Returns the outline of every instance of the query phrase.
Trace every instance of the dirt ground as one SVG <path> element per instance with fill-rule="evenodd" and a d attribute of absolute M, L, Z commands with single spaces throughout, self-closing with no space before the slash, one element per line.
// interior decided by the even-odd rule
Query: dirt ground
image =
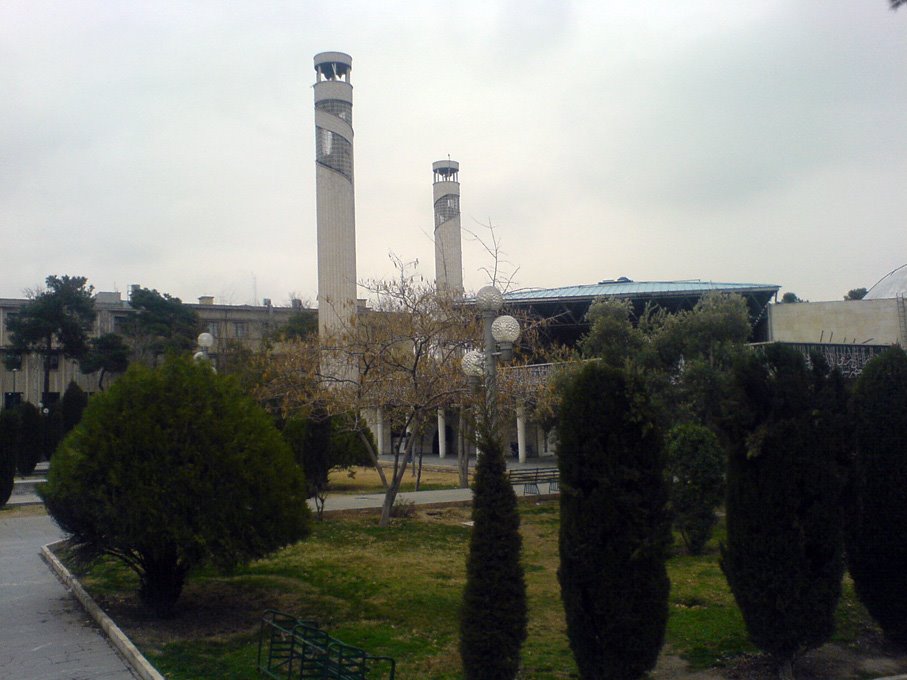
<path fill-rule="evenodd" d="M 849 680 L 887 678 L 897 678 L 907 680 L 907 654 L 890 648 L 883 641 L 867 637 L 846 648 L 835 644 L 827 644 L 806 654 L 795 662 L 793 670 L 796 680 Z M 770 658 L 760 655 L 744 656 L 727 668 L 698 671 L 689 671 L 684 660 L 667 652 L 663 652 L 656 668 L 651 674 L 652 680 L 775 680 L 778 676 Z"/>

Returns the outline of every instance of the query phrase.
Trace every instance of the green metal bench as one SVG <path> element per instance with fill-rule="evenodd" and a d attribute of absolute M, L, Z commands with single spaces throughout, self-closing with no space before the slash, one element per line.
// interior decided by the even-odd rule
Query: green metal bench
<path fill-rule="evenodd" d="M 508 471 L 508 478 L 512 486 L 522 484 L 524 495 L 529 494 L 540 494 L 539 484 L 548 483 L 548 493 L 552 493 L 559 490 L 559 469 L 555 467 L 548 467 L 546 468 L 518 469 L 512 469 Z"/>
<path fill-rule="evenodd" d="M 393 680 L 395 676 L 395 662 L 393 658 L 373 656 L 359 648 L 351 646 L 333 638 L 323 631 L 313 622 L 300 620 L 290 615 L 274 610 L 267 610 L 261 620 L 258 647 L 258 667 L 259 673 L 275 680 L 333 679 L 340 680 L 373 680 L 382 679 Z"/>

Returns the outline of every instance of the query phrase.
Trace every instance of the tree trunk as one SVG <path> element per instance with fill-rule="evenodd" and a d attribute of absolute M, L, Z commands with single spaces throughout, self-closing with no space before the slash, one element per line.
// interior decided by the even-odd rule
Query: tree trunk
<path fill-rule="evenodd" d="M 778 672 L 779 680 L 794 680 L 794 675 L 792 669 L 792 659 L 785 659 L 780 662 L 778 668 Z"/>
<path fill-rule="evenodd" d="M 399 461 L 401 454 L 398 449 L 395 453 L 394 474 L 391 484 L 386 490 L 379 526 L 384 527 L 389 526 L 393 509 L 400 486 L 406 470 L 408 459 L 412 449 L 412 437 L 407 442 L 407 446 L 402 454 L 403 458 L 402 465 Z"/>
<path fill-rule="evenodd" d="M 469 455 L 467 433 L 467 424 L 463 409 L 461 407 L 458 425 L 457 444 L 459 483 L 460 488 L 469 488 Z"/>
<path fill-rule="evenodd" d="M 184 584 L 186 571 L 174 554 L 169 554 L 163 557 L 146 559 L 143 563 L 144 571 L 141 577 L 139 595 L 144 605 L 158 617 L 165 618 L 172 615 L 174 606 L 180 595 Z"/>
<path fill-rule="evenodd" d="M 44 355 L 43 376 L 43 391 L 39 401 L 45 406 L 44 402 L 49 393 L 50 381 L 50 358 L 53 351 L 52 346 L 52 336 L 48 336 L 46 339 L 46 350 Z"/>
<path fill-rule="evenodd" d="M 364 445 L 382 483 L 383 487 L 386 491 L 389 489 L 389 485 L 377 454 L 374 450 L 370 441 L 363 430 L 359 429 L 358 434 L 360 440 Z"/>

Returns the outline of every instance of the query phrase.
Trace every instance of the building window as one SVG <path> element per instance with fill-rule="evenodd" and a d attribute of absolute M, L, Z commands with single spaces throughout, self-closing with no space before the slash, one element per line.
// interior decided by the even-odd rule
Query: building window
<path fill-rule="evenodd" d="M 436 201 L 434 206 L 435 210 L 435 227 L 451 219 L 460 215 L 459 196 L 452 194 L 447 194 Z"/>
<path fill-rule="evenodd" d="M 234 337 L 238 339 L 245 338 L 248 334 L 248 322 L 234 322 Z"/>
<path fill-rule="evenodd" d="M 347 123 L 352 125 L 352 104 L 341 100 L 323 100 L 316 103 L 316 109 L 324 111 L 341 119 Z"/>
<path fill-rule="evenodd" d="M 117 315 L 113 317 L 113 332 L 122 335 L 126 334 L 128 327 L 129 317 L 124 315 Z"/>
<path fill-rule="evenodd" d="M 218 330 L 218 326 L 217 322 L 207 323 L 207 332 L 215 338 L 219 336 Z"/>
<path fill-rule="evenodd" d="M 54 371 L 59 370 L 60 358 L 59 354 L 50 354 L 48 364 L 50 370 Z"/>
<path fill-rule="evenodd" d="M 340 135 L 324 128 L 316 127 L 316 162 L 337 172 L 352 181 L 352 144 Z"/>

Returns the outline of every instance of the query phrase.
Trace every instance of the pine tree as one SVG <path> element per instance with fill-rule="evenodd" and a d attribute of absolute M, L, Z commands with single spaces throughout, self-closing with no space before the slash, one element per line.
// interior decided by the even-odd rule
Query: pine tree
<path fill-rule="evenodd" d="M 847 478 L 846 394 L 839 373 L 829 374 L 820 357 L 813 357 L 814 370 L 810 372 L 802 355 L 788 346 L 772 345 L 745 358 L 736 369 L 740 398 L 728 468 L 727 515 L 727 544 L 722 547 L 721 565 L 754 643 L 777 660 L 783 677 L 790 677 L 794 657 L 827 641 L 834 630 L 834 614 L 840 594 L 843 571 L 843 496 Z"/>
<path fill-rule="evenodd" d="M 907 646 L 907 355 L 901 348 L 891 348 L 867 364 L 857 384 L 854 397 L 855 429 L 857 450 L 856 479 L 857 503 L 848 523 L 847 542 L 848 564 L 859 598 L 890 640 Z"/>
<path fill-rule="evenodd" d="M 503 447 L 499 439 L 488 426 L 480 426 L 478 430 L 480 455 L 476 466 L 472 518 L 474 522 L 467 564 L 467 577 L 460 617 L 460 651 L 465 679 L 470 680 L 506 680 L 516 677 L 520 664 L 520 650 L 527 633 L 527 606 L 524 574 L 520 563 L 521 541 L 516 496 L 507 478 Z"/>
<path fill-rule="evenodd" d="M 570 644 L 583 679 L 632 680 L 654 667 L 664 639 L 668 613 L 669 582 L 665 566 L 670 538 L 670 520 L 666 510 L 667 492 L 663 474 L 663 446 L 644 389 L 620 370 L 592 363 L 565 384 L 561 406 L 559 460 L 561 480 L 560 582 Z"/>

